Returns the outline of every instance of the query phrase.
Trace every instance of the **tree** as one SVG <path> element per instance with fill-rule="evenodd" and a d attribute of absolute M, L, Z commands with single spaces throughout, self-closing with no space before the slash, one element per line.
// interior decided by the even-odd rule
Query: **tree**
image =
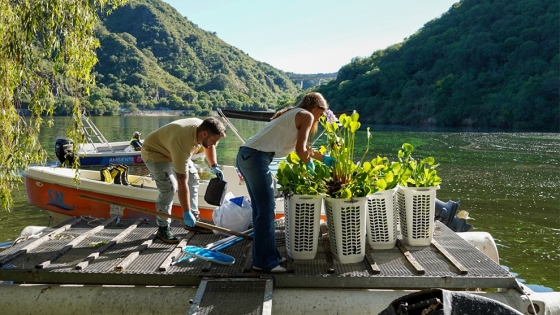
<path fill-rule="evenodd" d="M 56 82 L 66 81 L 74 95 L 72 112 L 74 121 L 67 135 L 76 143 L 86 143 L 81 128 L 82 123 L 79 99 L 80 94 L 88 94 L 90 87 L 95 83 L 91 71 L 97 60 L 95 49 L 99 47 L 99 42 L 94 35 L 94 28 L 99 19 L 98 14 L 107 14 L 116 8 L 125 4 L 128 0 L 16 0 L 12 1 L 0 1 L 0 122 L 3 127 L 0 137 L 0 205 L 7 211 L 13 205 L 12 190 L 21 180 L 20 173 L 32 163 L 45 163 L 46 153 L 38 141 L 38 135 L 44 124 L 50 127 L 55 106 L 53 91 L 57 90 Z M 19 114 L 26 107 L 31 115 L 26 119 Z M 80 166 L 74 165 L 76 169 Z"/>

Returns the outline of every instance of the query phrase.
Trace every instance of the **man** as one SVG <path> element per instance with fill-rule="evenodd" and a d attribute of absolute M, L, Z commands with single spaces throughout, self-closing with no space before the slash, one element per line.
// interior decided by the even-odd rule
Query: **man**
<path fill-rule="evenodd" d="M 141 151 L 142 147 L 142 143 L 140 138 L 141 134 L 139 131 L 135 131 L 137 132 L 134 132 L 133 136 L 130 142 L 130 144 L 134 149 L 136 151 Z"/>
<path fill-rule="evenodd" d="M 196 118 L 190 118 L 177 120 L 166 125 L 149 134 L 144 141 L 141 156 L 156 183 L 159 193 L 156 203 L 156 211 L 170 214 L 175 194 L 178 191 L 178 196 L 183 213 L 185 228 L 190 230 L 201 231 L 196 226 L 196 217 L 191 208 L 191 204 L 196 207 L 190 195 L 189 186 L 189 176 L 195 176 L 196 169 L 190 161 L 193 155 L 199 151 L 202 145 L 207 160 L 212 168 L 212 172 L 219 177 L 223 178 L 223 173 L 218 167 L 215 145 L 221 138 L 225 137 L 225 126 L 215 118 L 211 117 L 203 120 Z M 167 243 L 178 243 L 179 241 L 172 233 L 169 226 L 171 219 L 156 217 L 158 228 L 157 237 Z"/>

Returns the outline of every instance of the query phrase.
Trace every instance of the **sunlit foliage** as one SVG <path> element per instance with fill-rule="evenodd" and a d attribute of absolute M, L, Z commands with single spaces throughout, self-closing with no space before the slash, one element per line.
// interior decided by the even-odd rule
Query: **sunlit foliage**
<path fill-rule="evenodd" d="M 493 0 L 460 0 L 440 17 L 428 22 L 419 30 L 400 43 L 375 52 L 367 58 L 356 58 L 339 70 L 337 79 L 317 88 L 329 102 L 332 109 L 338 111 L 350 109 L 360 110 L 361 120 L 368 123 L 484 128 L 504 128 L 534 130 L 560 131 L 560 7 L 557 0 Z"/>
<path fill-rule="evenodd" d="M 73 96 L 72 111 L 75 120 L 68 132 L 68 137 L 79 143 L 84 141 L 84 135 L 80 132 L 81 112 L 78 97 L 88 93 L 95 80 L 90 73 L 97 60 L 95 50 L 100 44 L 94 35 L 94 28 L 98 20 L 98 14 L 106 14 L 129 0 L 14 0 L 0 2 L 0 121 L 2 128 L 0 135 L 0 206 L 8 211 L 13 203 L 11 192 L 17 183 L 21 181 L 20 172 L 31 164 L 45 162 L 46 154 L 38 140 L 40 129 L 49 123 L 54 110 L 54 97 L 63 91 Z M 19 114 L 24 110 L 30 115 L 25 118 Z"/>

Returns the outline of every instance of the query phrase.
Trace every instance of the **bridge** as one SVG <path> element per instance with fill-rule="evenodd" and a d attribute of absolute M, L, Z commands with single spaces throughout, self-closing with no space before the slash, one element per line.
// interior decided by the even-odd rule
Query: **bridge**
<path fill-rule="evenodd" d="M 306 81 L 312 81 L 315 83 L 308 87 L 312 87 L 326 83 L 332 80 L 336 79 L 337 73 L 331 73 L 329 74 L 322 74 L 306 75 L 302 75 L 288 76 L 290 80 L 291 80 L 295 83 L 299 84 L 301 89 L 303 89 L 305 80 Z"/>

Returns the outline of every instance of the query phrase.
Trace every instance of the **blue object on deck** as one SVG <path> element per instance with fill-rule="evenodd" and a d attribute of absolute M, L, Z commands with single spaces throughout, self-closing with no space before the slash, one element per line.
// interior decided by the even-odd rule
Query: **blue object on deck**
<path fill-rule="evenodd" d="M 244 200 L 244 196 L 240 196 L 240 197 L 231 198 L 229 201 L 239 206 L 240 207 L 242 207 L 243 201 Z"/>
<path fill-rule="evenodd" d="M 192 256 L 205 260 L 224 265 L 230 265 L 235 262 L 235 258 L 213 250 L 203 248 L 196 246 L 187 245 L 182 249 L 187 253 Z"/>
<path fill-rule="evenodd" d="M 6 249 L 12 246 L 13 241 L 8 241 L 4 242 L 0 242 L 0 249 Z"/>

